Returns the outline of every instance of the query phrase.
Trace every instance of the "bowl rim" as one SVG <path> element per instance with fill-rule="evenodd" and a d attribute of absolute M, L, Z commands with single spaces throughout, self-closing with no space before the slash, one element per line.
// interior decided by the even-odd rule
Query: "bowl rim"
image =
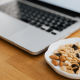
<path fill-rule="evenodd" d="M 50 51 L 52 47 L 56 44 L 66 40 L 80 40 L 80 38 L 76 37 L 77 38 L 69 38 L 60 40 L 53 43 L 49 46 L 47 51 L 46 51 L 44 56 L 46 61 L 57 73 L 68 78 L 75 79 L 80 79 L 80 74 L 70 74 L 61 70 L 56 68 L 57 67 L 53 65 L 47 58 L 47 54 L 51 55 L 50 52 L 52 51 Z M 48 55 L 48 57 L 49 57 L 49 56 Z M 60 74 L 60 73 L 61 73 L 62 74 Z M 62 75 L 63 74 L 65 75 Z"/>

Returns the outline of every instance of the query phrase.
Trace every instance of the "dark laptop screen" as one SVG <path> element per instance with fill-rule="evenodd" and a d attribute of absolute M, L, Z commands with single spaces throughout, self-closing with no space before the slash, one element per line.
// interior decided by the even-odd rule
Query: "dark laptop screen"
<path fill-rule="evenodd" d="M 80 8 L 79 10 L 80 6 L 80 0 L 38 0 L 44 2 L 54 5 L 55 5 L 59 7 L 60 7 L 71 10 L 72 11 L 74 11 L 80 13 Z"/>
<path fill-rule="evenodd" d="M 76 17 L 80 17 L 80 8 L 79 10 L 80 6 L 80 0 L 27 0 L 29 1 L 43 6 L 47 7 L 56 11 L 58 11 L 71 16 Z"/>

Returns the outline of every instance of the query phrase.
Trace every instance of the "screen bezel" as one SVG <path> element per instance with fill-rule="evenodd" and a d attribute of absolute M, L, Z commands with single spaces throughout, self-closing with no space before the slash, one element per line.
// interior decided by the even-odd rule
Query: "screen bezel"
<path fill-rule="evenodd" d="M 26 0 L 37 4 L 38 4 L 51 9 L 57 11 L 61 12 L 68 15 L 75 17 L 80 17 L 80 13 L 76 12 L 66 9 L 60 7 L 47 3 L 37 0 Z"/>

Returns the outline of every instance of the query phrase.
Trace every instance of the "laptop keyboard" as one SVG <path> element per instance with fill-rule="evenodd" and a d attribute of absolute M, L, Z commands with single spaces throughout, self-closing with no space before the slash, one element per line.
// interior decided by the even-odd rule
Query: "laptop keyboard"
<path fill-rule="evenodd" d="M 14 2 L 16 1 L 0 6 L 0 11 L 4 11 L 3 12 L 8 14 L 18 19 L 30 24 L 36 26 L 34 27 L 40 28 L 40 29 L 50 33 L 54 35 L 56 35 L 58 31 L 59 32 L 60 32 L 67 28 L 76 22 L 76 21 L 62 16 L 48 12 L 34 7 L 30 6 L 20 2 Z"/>

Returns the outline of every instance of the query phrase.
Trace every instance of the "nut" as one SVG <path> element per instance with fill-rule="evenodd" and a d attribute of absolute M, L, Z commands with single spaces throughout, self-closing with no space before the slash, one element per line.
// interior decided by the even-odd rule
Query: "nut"
<path fill-rule="evenodd" d="M 68 57 L 74 58 L 73 57 L 75 56 L 75 54 L 71 53 L 67 55 L 69 56 Z"/>
<path fill-rule="evenodd" d="M 53 59 L 52 60 L 52 64 L 54 64 L 56 66 L 59 64 L 58 61 L 57 61 Z"/>
<path fill-rule="evenodd" d="M 80 50 L 80 43 L 77 44 L 77 45 Z"/>
<path fill-rule="evenodd" d="M 60 68 L 61 67 L 63 66 L 63 62 L 61 60 L 59 63 Z"/>
<path fill-rule="evenodd" d="M 79 60 L 80 57 L 77 57 L 80 55 L 78 55 L 80 52 L 80 42 L 79 42 L 75 44 L 70 44 L 62 45 L 56 50 L 54 50 L 54 53 L 55 55 L 48 56 L 53 60 L 51 61 L 53 65 L 54 64 L 56 66 L 58 66 L 58 64 L 61 68 L 61 70 L 71 74 L 75 74 L 73 73 L 77 74 L 80 74 L 80 58 Z M 59 58 L 60 62 L 58 63 L 57 59 L 58 60 Z M 64 66 L 63 67 L 63 65 L 64 65 Z"/>
<path fill-rule="evenodd" d="M 66 70 L 67 70 L 65 66 L 63 66 L 62 65 L 61 70 L 66 72 Z"/>
<path fill-rule="evenodd" d="M 75 50 L 74 52 L 75 54 L 80 52 L 78 51 L 80 50 Z"/>
<path fill-rule="evenodd" d="M 60 58 L 60 62 L 61 60 L 62 62 L 66 60 L 67 59 L 63 56 L 60 56 L 59 60 Z"/>
<path fill-rule="evenodd" d="M 80 53 L 80 48 L 79 51 Z"/>
<path fill-rule="evenodd" d="M 59 48 L 60 50 L 64 50 L 65 49 L 65 45 L 61 45 Z"/>
<path fill-rule="evenodd" d="M 66 54 L 61 54 L 66 58 L 68 55 Z"/>
<path fill-rule="evenodd" d="M 70 53 L 74 53 L 74 49 L 72 47 L 70 50 Z"/>
<path fill-rule="evenodd" d="M 71 70 L 73 68 L 70 66 L 66 66 L 66 69 Z"/>
<path fill-rule="evenodd" d="M 76 73 L 76 74 L 80 74 L 80 70 L 79 69 Z"/>
<path fill-rule="evenodd" d="M 78 61 L 75 59 L 71 59 L 70 63 L 71 62 L 72 63 L 76 63 Z"/>
<path fill-rule="evenodd" d="M 62 54 L 65 54 L 65 52 L 60 50 L 58 51 Z"/>
<path fill-rule="evenodd" d="M 68 57 L 66 57 L 66 60 L 71 61 L 72 58 Z"/>
<path fill-rule="evenodd" d="M 53 53 L 55 54 L 58 53 L 57 49 L 56 51 L 55 49 Z"/>
<path fill-rule="evenodd" d="M 78 61 L 80 60 L 76 57 L 73 58 L 76 59 Z"/>
<path fill-rule="evenodd" d="M 74 71 L 68 70 L 65 72 L 72 74 L 74 74 Z"/>
<path fill-rule="evenodd" d="M 70 61 L 66 60 L 64 64 L 67 66 L 71 66 L 71 65 Z"/>
<path fill-rule="evenodd" d="M 59 58 L 59 57 L 55 55 L 51 55 L 50 57 L 49 55 L 49 58 L 58 60 Z"/>

